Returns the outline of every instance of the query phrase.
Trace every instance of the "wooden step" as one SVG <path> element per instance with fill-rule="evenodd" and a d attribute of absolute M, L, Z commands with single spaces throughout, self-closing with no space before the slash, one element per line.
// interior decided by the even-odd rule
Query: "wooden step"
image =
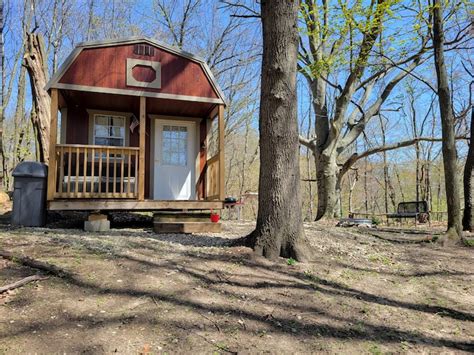
<path fill-rule="evenodd" d="M 181 212 L 165 211 L 155 212 L 153 216 L 153 222 L 173 223 L 178 222 L 176 223 L 187 222 L 210 222 L 210 213 L 196 212 Z"/>
<path fill-rule="evenodd" d="M 190 222 L 186 221 L 184 222 L 154 222 L 154 232 L 157 233 L 218 233 L 222 231 L 221 223 L 205 222 Z"/>

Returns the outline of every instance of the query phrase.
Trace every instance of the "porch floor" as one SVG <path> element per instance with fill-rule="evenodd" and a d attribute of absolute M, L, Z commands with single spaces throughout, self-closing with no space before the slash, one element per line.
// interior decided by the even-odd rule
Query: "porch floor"
<path fill-rule="evenodd" d="M 143 200 L 143 201 L 123 199 L 117 199 L 113 200 L 109 199 L 79 199 L 75 200 L 69 199 L 67 200 L 58 200 L 48 201 L 47 209 L 51 211 L 89 211 L 98 210 L 119 211 L 123 210 L 138 211 L 174 210 L 201 210 L 222 209 L 224 204 L 223 201 L 211 201 L 189 200 Z"/>

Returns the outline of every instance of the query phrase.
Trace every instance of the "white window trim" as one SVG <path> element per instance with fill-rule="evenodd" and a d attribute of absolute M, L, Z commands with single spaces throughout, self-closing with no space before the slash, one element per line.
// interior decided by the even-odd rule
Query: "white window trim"
<path fill-rule="evenodd" d="M 124 147 L 130 147 L 130 120 L 134 113 L 126 112 L 109 111 L 99 110 L 95 110 L 87 109 L 89 116 L 89 128 L 88 141 L 90 145 L 95 145 L 94 140 L 95 117 L 98 115 L 116 116 L 125 118 L 124 122 L 125 128 L 124 126 L 125 136 L 124 143 Z"/>
<path fill-rule="evenodd" d="M 134 113 L 126 112 L 110 111 L 102 110 L 98 110 L 86 109 L 89 115 L 89 119 L 88 138 L 89 145 L 96 145 L 94 142 L 95 117 L 98 115 L 103 115 L 124 117 L 125 131 L 124 147 L 130 147 L 130 120 Z M 122 159 L 122 157 L 119 156 L 115 157 L 110 157 L 109 160 L 113 161 Z M 90 161 L 93 159 L 89 155 L 88 160 Z"/>

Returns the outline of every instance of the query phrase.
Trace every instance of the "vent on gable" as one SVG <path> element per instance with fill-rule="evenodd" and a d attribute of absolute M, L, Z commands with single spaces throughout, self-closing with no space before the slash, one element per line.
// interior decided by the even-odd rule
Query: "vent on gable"
<path fill-rule="evenodd" d="M 154 54 L 155 48 L 149 45 L 145 44 L 135 44 L 134 47 L 133 53 L 137 55 L 150 56 L 154 56 Z"/>

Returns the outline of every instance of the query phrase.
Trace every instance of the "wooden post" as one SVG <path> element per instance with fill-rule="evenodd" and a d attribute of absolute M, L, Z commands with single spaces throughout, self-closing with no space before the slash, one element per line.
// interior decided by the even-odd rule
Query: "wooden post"
<path fill-rule="evenodd" d="M 48 174 L 47 199 L 49 201 L 53 200 L 56 190 L 56 154 L 57 132 L 58 105 L 58 90 L 54 88 L 51 89 L 50 112 L 50 126 L 49 149 Z"/>
<path fill-rule="evenodd" d="M 145 191 L 145 151 L 146 147 L 145 143 L 146 135 L 146 97 L 140 97 L 139 126 L 139 150 L 138 181 L 138 198 L 140 201 L 144 201 Z"/>
<path fill-rule="evenodd" d="M 223 201 L 225 198 L 225 193 L 224 189 L 225 181 L 225 173 L 224 169 L 225 165 L 224 152 L 224 106 L 219 104 L 218 115 L 218 130 L 219 164 L 219 200 Z"/>

